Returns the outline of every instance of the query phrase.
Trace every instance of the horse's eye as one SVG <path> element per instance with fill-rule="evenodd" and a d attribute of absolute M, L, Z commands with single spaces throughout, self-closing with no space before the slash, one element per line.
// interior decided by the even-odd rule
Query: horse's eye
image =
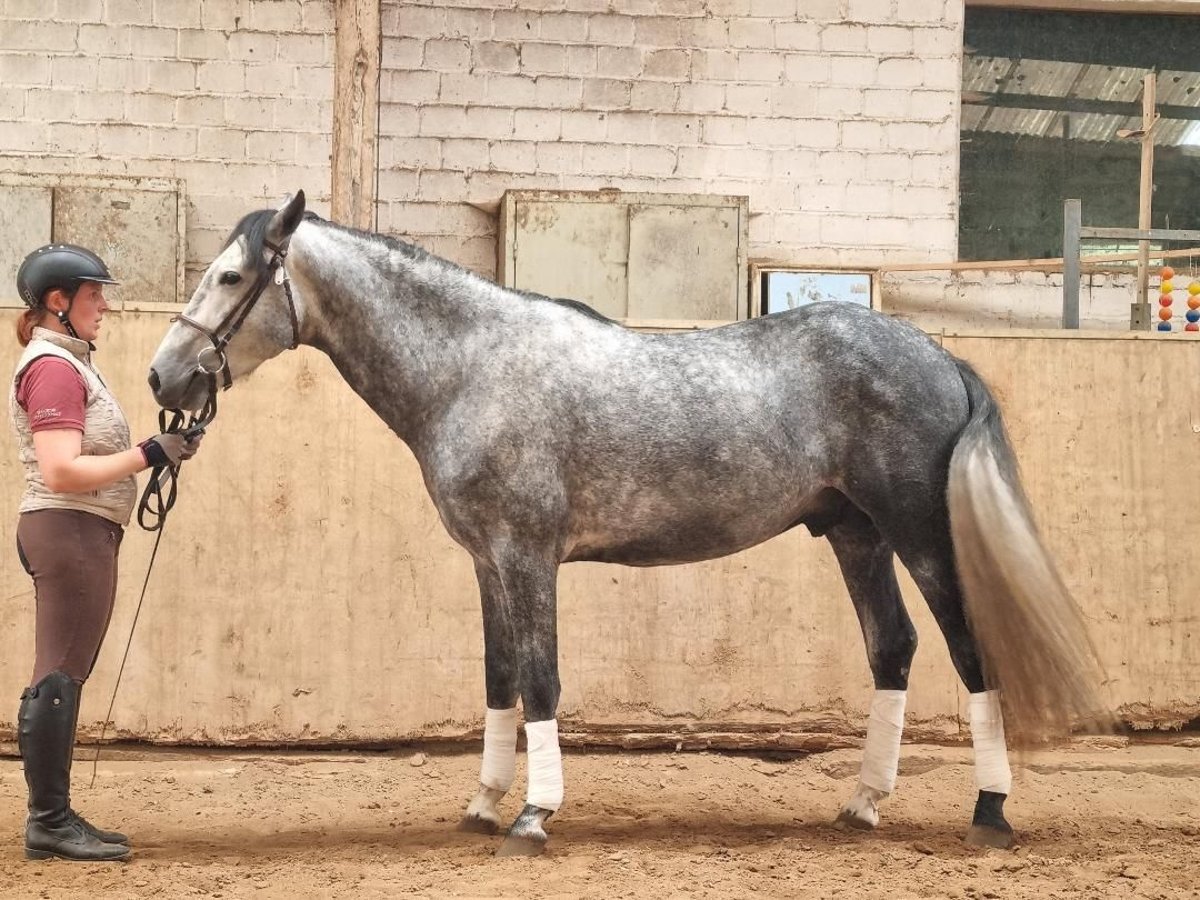
<path fill-rule="evenodd" d="M 241 281 L 241 275 L 235 271 L 224 271 L 219 278 L 219 283 L 223 285 L 234 285 Z"/>

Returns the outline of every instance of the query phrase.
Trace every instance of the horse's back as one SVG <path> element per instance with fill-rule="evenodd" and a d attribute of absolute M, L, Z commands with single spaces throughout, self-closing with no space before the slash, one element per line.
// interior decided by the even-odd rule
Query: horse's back
<path fill-rule="evenodd" d="M 925 334 L 905 323 L 855 304 L 828 302 L 703 331 L 680 334 L 644 334 L 598 323 L 590 328 L 595 337 L 576 350 L 564 346 L 556 356 L 556 378 L 580 414 L 598 416 L 608 433 L 624 434 L 635 443 L 643 438 L 677 441 L 681 435 L 707 435 L 752 445 L 764 438 L 792 443 L 808 435 L 856 432 L 847 436 L 851 444 L 875 429 L 957 433 L 966 420 L 966 392 L 952 357 Z"/>

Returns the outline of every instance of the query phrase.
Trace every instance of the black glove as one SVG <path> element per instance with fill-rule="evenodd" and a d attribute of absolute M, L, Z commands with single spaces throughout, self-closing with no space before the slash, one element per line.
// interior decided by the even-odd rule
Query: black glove
<path fill-rule="evenodd" d="M 149 467 L 167 466 L 177 467 L 182 460 L 191 458 L 196 452 L 200 439 L 199 434 L 191 441 L 186 440 L 182 434 L 172 433 L 161 433 L 138 444 Z"/>
<path fill-rule="evenodd" d="M 186 438 L 181 455 L 181 460 L 187 460 L 192 458 L 198 451 L 200 443 L 206 432 L 202 429 Z"/>

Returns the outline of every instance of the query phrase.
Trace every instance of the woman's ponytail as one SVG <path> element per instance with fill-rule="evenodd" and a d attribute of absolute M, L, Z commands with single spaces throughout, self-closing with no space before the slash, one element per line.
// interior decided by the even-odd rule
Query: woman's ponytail
<path fill-rule="evenodd" d="M 17 318 L 15 327 L 17 339 L 21 346 L 27 346 L 32 338 L 32 331 L 40 322 L 45 310 L 41 308 L 31 308 L 26 310 Z"/>

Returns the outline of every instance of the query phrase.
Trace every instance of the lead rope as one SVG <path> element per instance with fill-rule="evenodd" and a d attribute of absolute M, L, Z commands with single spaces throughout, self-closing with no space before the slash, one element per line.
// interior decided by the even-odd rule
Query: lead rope
<path fill-rule="evenodd" d="M 156 532 L 156 537 L 131 626 L 94 756 L 89 788 L 94 787 L 101 750 L 129 653 L 168 514 L 176 502 L 179 466 L 161 465 L 153 468 L 140 500 L 137 521 L 144 530 Z M 162 433 L 179 433 L 192 437 L 202 432 L 215 417 L 217 409 L 215 376 L 209 375 L 209 397 L 200 413 L 192 416 L 185 428 L 185 413 L 178 409 L 162 409 L 159 413 L 159 426 Z M 164 482 L 168 484 L 166 494 L 163 493 Z"/>

